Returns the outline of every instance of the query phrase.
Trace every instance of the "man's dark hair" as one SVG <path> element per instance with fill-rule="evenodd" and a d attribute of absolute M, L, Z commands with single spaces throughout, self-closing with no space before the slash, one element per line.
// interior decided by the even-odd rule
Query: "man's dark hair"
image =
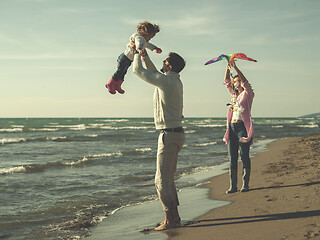
<path fill-rule="evenodd" d="M 185 60 L 179 55 L 177 53 L 171 52 L 170 51 L 168 61 L 172 67 L 172 69 L 171 70 L 175 72 L 180 73 L 184 68 L 186 64 Z"/>

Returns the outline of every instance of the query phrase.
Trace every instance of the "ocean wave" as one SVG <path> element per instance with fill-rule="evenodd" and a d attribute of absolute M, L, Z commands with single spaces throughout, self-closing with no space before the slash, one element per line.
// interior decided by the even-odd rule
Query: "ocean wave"
<path fill-rule="evenodd" d="M 205 146 L 214 145 L 218 143 L 216 142 L 210 142 L 208 143 L 194 144 L 192 144 L 192 146 L 201 147 Z"/>
<path fill-rule="evenodd" d="M 66 140 L 67 138 L 67 136 L 62 136 L 64 137 L 46 137 L 45 139 L 49 141 L 61 141 L 61 142 Z"/>
<path fill-rule="evenodd" d="M 261 125 L 269 124 L 273 125 L 282 124 L 292 124 L 299 123 L 302 121 L 298 119 L 255 119 L 254 122 L 254 124 Z"/>
<path fill-rule="evenodd" d="M 5 133 L 10 133 L 19 132 L 23 132 L 23 128 L 17 127 L 13 127 L 15 128 L 6 128 L 0 129 L 0 132 Z"/>
<path fill-rule="evenodd" d="M 100 122 L 127 122 L 130 120 L 128 119 L 105 119 L 101 120 L 97 120 Z"/>
<path fill-rule="evenodd" d="M 53 137 L 46 137 L 46 140 L 50 141 L 61 142 L 79 142 L 92 141 L 96 140 L 94 139 L 100 136 L 96 134 L 86 134 L 84 135 L 69 136 Z"/>
<path fill-rule="evenodd" d="M 66 128 L 72 130 L 78 131 L 82 131 L 86 129 L 87 128 L 85 124 L 78 124 L 74 125 L 54 125 L 54 128 Z"/>
<path fill-rule="evenodd" d="M 304 128 L 317 128 L 320 126 L 317 124 L 309 124 L 307 125 L 297 125 L 297 127 Z"/>
<path fill-rule="evenodd" d="M 115 152 L 113 153 L 107 153 L 95 154 L 87 155 L 84 157 L 91 158 L 101 158 L 115 156 L 120 156 L 124 155 L 120 152 Z"/>
<path fill-rule="evenodd" d="M 193 175 L 192 174 L 205 172 L 213 170 L 216 166 L 202 166 L 204 167 L 199 167 L 193 168 L 188 171 L 184 172 L 180 174 L 181 178 L 183 176 Z"/>
<path fill-rule="evenodd" d="M 11 127 L 16 128 L 24 128 L 24 125 L 11 125 Z"/>
<path fill-rule="evenodd" d="M 84 164 L 88 162 L 88 160 L 85 156 L 84 158 L 76 161 L 66 162 L 62 162 L 63 165 L 70 166 L 80 165 Z"/>
<path fill-rule="evenodd" d="M 209 128 L 225 127 L 227 126 L 224 124 L 204 124 L 202 125 L 197 125 L 198 127 Z"/>
<path fill-rule="evenodd" d="M 99 136 L 98 134 L 90 134 L 88 135 L 84 135 L 84 137 L 86 137 L 95 138 Z"/>
<path fill-rule="evenodd" d="M 124 182 L 132 183 L 143 182 L 151 180 L 155 179 L 153 175 L 150 176 L 146 175 L 140 176 L 142 175 L 136 176 L 138 175 L 127 175 L 129 176 L 125 176 L 121 177 L 121 181 Z"/>
<path fill-rule="evenodd" d="M 9 174 L 24 173 L 33 173 L 42 172 L 48 169 L 61 168 L 77 166 L 81 167 L 82 166 L 89 163 L 90 162 L 90 158 L 98 158 L 116 156 L 120 156 L 123 154 L 120 152 L 117 152 L 113 153 L 106 153 L 102 154 L 90 155 L 85 156 L 78 160 L 72 161 L 59 161 L 42 164 L 37 164 L 27 165 L 17 166 L 6 168 L 0 169 L 0 176 Z"/>
<path fill-rule="evenodd" d="M 186 129 L 185 134 L 189 134 L 197 132 L 194 130 L 187 130 Z"/>
<path fill-rule="evenodd" d="M 152 151 L 152 149 L 150 148 L 142 148 L 140 149 L 135 149 L 136 152 L 145 152 Z"/>
<path fill-rule="evenodd" d="M 281 125 L 274 125 L 276 126 L 272 126 L 272 128 L 283 128 L 285 126 Z"/>
<path fill-rule="evenodd" d="M 145 124 L 154 126 L 154 122 L 152 121 L 148 122 L 140 122 L 140 124 Z"/>
<path fill-rule="evenodd" d="M 0 176 L 3 175 L 17 173 L 24 173 L 26 172 L 26 168 L 23 166 L 17 166 L 19 167 L 14 167 L 2 169 L 0 169 Z"/>
<path fill-rule="evenodd" d="M 86 129 L 86 128 L 85 124 L 81 124 L 77 125 L 74 126 L 70 127 L 69 128 L 69 129 L 77 131 L 82 131 Z"/>
<path fill-rule="evenodd" d="M 87 129 L 93 129 L 110 130 L 139 130 L 150 129 L 154 127 L 149 126 L 151 127 L 145 126 L 123 126 L 119 127 L 121 126 L 116 127 L 116 126 L 103 125 L 97 124 L 98 125 L 87 126 Z"/>
<path fill-rule="evenodd" d="M 14 143 L 26 142 L 27 140 L 24 138 L 3 138 L 5 139 L 0 139 L 0 142 L 2 145 Z"/>
<path fill-rule="evenodd" d="M 48 141 L 59 142 L 79 142 L 92 141 L 96 141 L 94 140 L 100 136 L 97 134 L 84 134 L 86 135 L 72 136 L 60 136 L 48 137 L 28 138 L 6 138 L 0 139 L 0 144 L 4 145 L 9 144 L 17 143 L 36 142 L 44 142 Z"/>
<path fill-rule="evenodd" d="M 205 124 L 210 123 L 214 120 L 210 119 L 206 119 L 196 120 L 192 120 L 186 119 L 185 122 L 189 124 L 194 125 Z"/>
<path fill-rule="evenodd" d="M 57 128 L 29 128 L 29 131 L 40 132 L 54 132 L 60 130 Z"/>
<path fill-rule="evenodd" d="M 33 165 L 17 166 L 8 168 L 0 169 L 0 176 L 10 174 L 16 174 L 27 173 L 31 173 L 42 172 L 47 165 L 50 165 L 48 164 L 41 165 L 41 164 L 39 165 Z"/>
<path fill-rule="evenodd" d="M 92 123 L 88 125 L 87 128 L 89 129 L 93 129 L 97 128 L 98 129 L 107 125 L 103 124 L 104 123 Z"/>
<path fill-rule="evenodd" d="M 153 128 L 154 127 L 142 126 L 131 126 L 115 127 L 107 126 L 105 127 L 101 127 L 101 129 L 105 129 L 120 130 L 140 130 Z"/>

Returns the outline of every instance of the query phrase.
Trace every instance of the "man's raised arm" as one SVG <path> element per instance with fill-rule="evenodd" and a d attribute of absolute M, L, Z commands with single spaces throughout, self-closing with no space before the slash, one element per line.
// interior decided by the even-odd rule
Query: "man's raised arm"
<path fill-rule="evenodd" d="M 163 78 L 165 78 L 164 75 L 158 72 L 155 67 L 147 55 L 145 58 L 146 64 L 148 67 L 148 69 L 146 69 L 142 66 L 142 62 L 141 57 L 139 54 L 135 54 L 133 64 L 133 72 L 139 77 L 145 81 L 151 84 L 159 87 L 164 83 Z"/>

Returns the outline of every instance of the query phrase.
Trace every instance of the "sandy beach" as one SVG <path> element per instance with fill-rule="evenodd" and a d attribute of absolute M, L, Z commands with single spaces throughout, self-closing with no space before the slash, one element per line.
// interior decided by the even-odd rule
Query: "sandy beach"
<path fill-rule="evenodd" d="M 182 204 L 179 208 L 182 219 L 182 227 L 156 232 L 151 230 L 155 225 L 155 223 L 163 218 L 163 214 L 160 202 L 156 201 L 145 204 L 124 208 L 101 223 L 92 230 L 92 235 L 86 239 L 102 240 L 107 239 L 135 239 L 158 240 L 162 239 L 175 240 L 206 240 L 211 239 L 220 240 L 253 240 L 257 239 L 268 240 L 277 240 L 286 239 L 291 240 L 320 239 L 320 135 L 279 139 L 269 144 L 267 150 L 256 154 L 252 159 L 252 174 L 249 192 L 243 193 L 239 192 L 231 194 L 225 193 L 229 186 L 229 176 L 225 172 L 229 164 L 222 164 L 215 169 L 215 175 L 211 174 L 205 179 L 210 179 L 207 184 L 194 188 L 187 189 L 178 194 Z M 238 190 L 242 186 L 241 173 L 242 165 L 239 164 L 239 173 Z"/>
<path fill-rule="evenodd" d="M 225 194 L 229 182 L 227 173 L 213 178 L 207 186 L 210 190 L 210 198 L 218 200 L 230 201 L 231 204 L 212 210 L 208 213 L 198 218 L 192 223 L 179 228 L 171 229 L 163 232 L 171 240 L 199 240 L 203 239 L 246 240 L 260 239 L 267 240 L 290 239 L 288 240 L 320 239 L 320 135 L 315 136 L 281 139 L 270 144 L 267 151 L 257 154 L 252 160 L 252 174 L 250 186 L 251 191 L 244 193 Z"/>

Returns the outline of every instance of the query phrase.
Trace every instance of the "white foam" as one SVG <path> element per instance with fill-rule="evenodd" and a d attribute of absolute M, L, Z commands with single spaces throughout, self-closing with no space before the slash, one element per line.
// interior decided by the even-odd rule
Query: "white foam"
<path fill-rule="evenodd" d="M 98 120 L 101 122 L 126 122 L 130 120 L 127 119 L 106 119 L 102 120 Z"/>
<path fill-rule="evenodd" d="M 6 174 L 19 173 L 24 173 L 26 172 L 26 168 L 23 166 L 17 166 L 19 167 L 14 167 L 10 168 L 0 169 L 0 175 Z"/>
<path fill-rule="evenodd" d="M 61 137 L 48 137 L 45 139 L 55 141 L 61 139 L 66 139 L 67 137 L 68 136 L 65 136 Z"/>
<path fill-rule="evenodd" d="M 78 131 L 82 131 L 86 129 L 86 128 L 85 124 L 81 124 L 77 125 L 69 128 L 72 130 Z"/>
<path fill-rule="evenodd" d="M 134 129 L 133 130 L 150 129 L 152 127 L 143 126 L 145 127 L 139 126 L 140 127 L 134 126 L 125 126 L 121 127 L 107 126 L 102 126 L 101 129 L 112 130 L 126 130 L 126 129 L 130 130 Z"/>
<path fill-rule="evenodd" d="M 96 134 L 91 134 L 89 135 L 83 135 L 86 137 L 90 137 L 94 138 L 100 136 Z"/>
<path fill-rule="evenodd" d="M 206 166 L 204 167 L 197 167 L 193 169 L 192 168 L 192 172 L 186 173 L 181 174 L 181 177 L 186 176 L 192 176 L 192 174 L 199 174 L 210 171 L 214 170 L 217 166 Z"/>
<path fill-rule="evenodd" d="M 32 131 L 43 132 L 51 132 L 58 131 L 58 128 L 31 128 L 28 130 Z"/>
<path fill-rule="evenodd" d="M 297 125 L 297 127 L 304 128 L 318 128 L 319 127 L 318 124 L 311 124 L 309 125 Z"/>
<path fill-rule="evenodd" d="M 77 130 L 75 131 L 79 130 L 77 131 L 81 130 L 85 130 L 86 128 L 85 124 L 78 124 L 76 125 L 55 125 L 56 128 L 68 128 L 72 130 Z"/>
<path fill-rule="evenodd" d="M 139 149 L 134 150 L 138 152 L 143 152 L 152 151 L 152 149 L 150 148 L 143 148 Z"/>
<path fill-rule="evenodd" d="M 220 127 L 224 127 L 227 125 L 223 124 L 207 124 L 205 125 L 198 125 L 198 127 L 208 127 L 213 128 Z"/>
<path fill-rule="evenodd" d="M 0 142 L 3 146 L 4 145 L 10 143 L 15 143 L 24 142 L 27 140 L 24 138 L 3 138 L 5 139 L 1 139 Z"/>
<path fill-rule="evenodd" d="M 153 125 L 154 127 L 154 122 L 152 121 L 150 122 L 141 122 L 141 124 L 146 124 Z"/>
<path fill-rule="evenodd" d="M 189 134 L 197 132 L 194 130 L 188 130 L 184 132 L 186 133 L 184 134 Z"/>
<path fill-rule="evenodd" d="M 213 145 L 217 144 L 217 142 L 211 142 L 207 143 L 195 144 L 192 146 L 201 147 L 206 146 Z"/>
<path fill-rule="evenodd" d="M 122 156 L 122 153 L 120 152 L 115 152 L 113 153 L 103 153 L 99 154 L 87 155 L 87 157 L 94 158 L 108 157 L 113 156 Z"/>
<path fill-rule="evenodd" d="M 69 162 L 65 162 L 61 164 L 68 166 L 80 165 L 86 162 L 88 162 L 88 160 L 85 156 L 83 159 L 75 161 Z"/>
<path fill-rule="evenodd" d="M 86 127 L 90 129 L 91 128 L 100 128 L 105 126 L 105 124 L 101 123 L 103 124 L 99 123 L 92 123 L 88 125 L 90 126 Z"/>
<path fill-rule="evenodd" d="M 0 132 L 22 132 L 23 130 L 23 128 L 19 128 L 18 127 L 14 128 L 6 128 L 0 129 Z"/>

